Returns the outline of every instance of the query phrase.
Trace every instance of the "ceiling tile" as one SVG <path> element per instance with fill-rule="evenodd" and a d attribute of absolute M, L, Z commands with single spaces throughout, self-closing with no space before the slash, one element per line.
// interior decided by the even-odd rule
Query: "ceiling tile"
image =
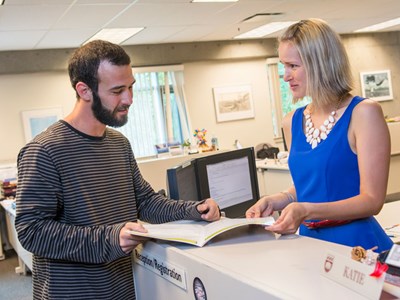
<path fill-rule="evenodd" d="M 18 49 L 19 50 L 30 50 L 34 49 L 35 44 L 45 35 L 45 31 L 14 31 L 0 32 L 0 51 L 6 51 Z"/>
<path fill-rule="evenodd" d="M 191 0 L 6 0 L 6 4 L 0 7 L 0 50 L 25 50 L 36 46 L 41 49 L 48 48 L 75 48 L 102 28 L 124 27 L 146 27 L 143 31 L 126 41 L 123 45 L 203 41 L 230 40 L 236 35 L 273 21 L 294 21 L 317 16 L 326 20 L 338 33 L 352 33 L 357 29 L 385 21 L 399 16 L 400 0 L 333 0 L 243 0 L 233 3 L 191 3 Z M 268 17 L 262 22 L 241 22 L 245 19 L 259 13 L 282 13 L 282 15 Z M 385 31 L 399 30 L 398 26 Z M 278 33 L 268 37 L 276 37 Z"/>

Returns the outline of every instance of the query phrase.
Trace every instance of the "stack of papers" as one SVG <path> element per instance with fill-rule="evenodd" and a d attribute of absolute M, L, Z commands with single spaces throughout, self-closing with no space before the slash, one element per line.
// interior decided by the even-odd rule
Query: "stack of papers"
<path fill-rule="evenodd" d="M 396 238 L 400 237 L 400 224 L 395 224 L 395 225 L 385 228 L 385 231 L 389 237 Z"/>

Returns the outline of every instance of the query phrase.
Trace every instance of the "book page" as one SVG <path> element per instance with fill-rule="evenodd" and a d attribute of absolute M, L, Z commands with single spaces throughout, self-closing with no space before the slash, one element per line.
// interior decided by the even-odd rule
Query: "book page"
<path fill-rule="evenodd" d="M 267 226 L 272 224 L 276 221 L 271 217 L 267 217 L 263 218 L 255 218 L 251 219 L 241 218 L 234 219 L 226 218 L 222 218 L 219 220 L 214 222 L 198 221 L 178 221 L 161 224 L 155 224 L 141 223 L 148 231 L 147 233 L 143 233 L 135 231 L 128 231 L 133 235 L 141 236 L 158 239 L 185 243 L 195 245 L 201 247 L 214 237 L 224 232 L 240 226 L 254 224 Z"/>
<path fill-rule="evenodd" d="M 172 222 L 160 224 L 156 224 L 142 223 L 143 227 L 145 227 L 149 232 L 145 233 L 134 231 L 128 231 L 133 235 L 141 236 L 158 239 L 174 241 L 197 245 L 204 235 L 204 229 L 209 223 L 205 221 L 176 221 Z"/>
<path fill-rule="evenodd" d="M 271 217 L 266 217 L 262 218 L 254 218 L 250 219 L 244 218 L 238 218 L 234 219 L 226 218 L 222 218 L 218 221 L 210 223 L 205 227 L 204 243 L 208 242 L 211 239 L 217 235 L 234 228 L 246 225 L 260 225 L 267 226 L 271 225 L 276 221 Z"/>

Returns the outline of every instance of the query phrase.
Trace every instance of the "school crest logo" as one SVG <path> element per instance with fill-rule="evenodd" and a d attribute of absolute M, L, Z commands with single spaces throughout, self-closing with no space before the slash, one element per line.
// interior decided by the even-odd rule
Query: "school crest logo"
<path fill-rule="evenodd" d="M 324 267 L 325 272 L 327 273 L 332 269 L 334 260 L 334 256 L 329 254 L 328 255 L 325 260 Z"/>

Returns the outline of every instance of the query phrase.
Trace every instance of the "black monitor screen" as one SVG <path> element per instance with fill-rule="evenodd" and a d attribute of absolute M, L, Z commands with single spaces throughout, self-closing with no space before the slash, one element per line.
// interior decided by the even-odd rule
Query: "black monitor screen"
<path fill-rule="evenodd" d="M 200 200 L 199 198 L 196 180 L 195 160 L 191 160 L 183 163 L 183 164 L 174 167 L 167 170 L 167 180 L 168 194 L 171 199 L 180 200 Z"/>
<path fill-rule="evenodd" d="M 254 148 L 246 148 L 217 154 L 199 158 L 196 161 L 197 177 L 197 181 L 199 192 L 199 198 L 204 199 L 210 197 L 214 199 L 225 213 L 227 217 L 244 217 L 246 210 L 257 201 L 259 197 L 259 193 L 255 161 Z"/>
<path fill-rule="evenodd" d="M 284 132 L 283 128 L 281 128 L 282 136 L 284 147 L 284 151 L 288 151 L 288 150 L 287 146 Z"/>

